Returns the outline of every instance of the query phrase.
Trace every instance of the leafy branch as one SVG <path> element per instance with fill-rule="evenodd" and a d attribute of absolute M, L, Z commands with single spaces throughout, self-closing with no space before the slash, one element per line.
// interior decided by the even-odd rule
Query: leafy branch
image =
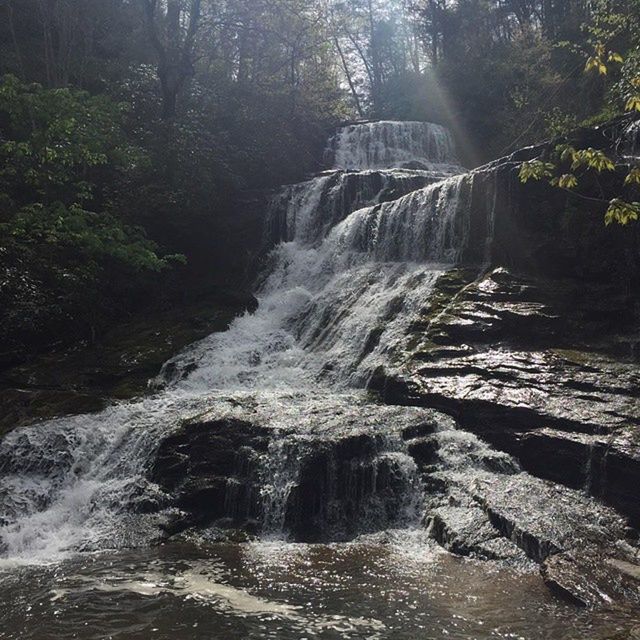
<path fill-rule="evenodd" d="M 613 224 L 627 225 L 640 219 L 640 202 L 629 201 L 618 197 L 611 199 L 587 197 L 574 190 L 580 187 L 580 178 L 589 172 L 599 174 L 606 172 L 616 172 L 616 163 L 604 151 L 592 148 L 578 149 L 565 143 L 556 147 L 551 161 L 536 159 L 522 163 L 519 174 L 522 184 L 532 180 L 546 180 L 553 186 L 594 202 L 600 202 L 607 205 L 604 220 L 607 226 Z M 608 17 L 605 26 L 597 24 L 589 28 L 593 50 L 586 60 L 585 73 L 596 73 L 602 76 L 608 75 L 610 64 L 624 64 L 624 59 L 620 54 L 609 49 L 603 41 L 612 39 L 623 25 L 620 21 L 611 24 L 612 17 Z M 632 78 L 629 83 L 630 89 L 625 97 L 625 112 L 640 112 L 640 75 Z M 631 165 L 624 181 L 624 185 L 630 187 L 640 185 L 640 167 Z"/>

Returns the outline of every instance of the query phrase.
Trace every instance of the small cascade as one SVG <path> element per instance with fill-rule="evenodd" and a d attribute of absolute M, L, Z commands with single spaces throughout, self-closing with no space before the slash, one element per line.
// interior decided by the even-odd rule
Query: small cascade
<path fill-rule="evenodd" d="M 356 124 L 342 129 L 330 140 L 325 156 L 326 163 L 335 168 L 351 170 L 394 168 L 431 169 L 458 165 L 454 150 L 452 134 L 445 128 L 436 124 L 420 122 L 396 122 L 382 121 L 363 124 Z"/>
<path fill-rule="evenodd" d="M 421 190 L 416 191 L 398 200 L 372 208 L 360 210 L 353 215 L 339 228 L 336 240 L 341 248 L 354 251 L 380 262 L 426 262 L 456 264 L 468 241 L 469 223 L 469 208 L 464 196 L 467 176 L 463 175 L 440 182 Z"/>
<path fill-rule="evenodd" d="M 177 406 L 164 400 L 151 400 L 115 405 L 101 414 L 64 418 L 14 431 L 0 441 L 0 553 L 18 562 L 52 561 L 74 549 L 90 550 L 112 545 L 117 547 L 148 543 L 158 537 L 160 520 L 157 515 L 140 515 L 134 527 L 125 526 L 132 513 L 156 506 L 162 501 L 161 492 L 144 477 L 149 456 L 156 448 L 159 437 L 178 422 L 180 415 L 193 410 L 196 405 L 190 401 Z"/>
<path fill-rule="evenodd" d="M 302 467 L 302 452 L 299 443 L 281 434 L 276 434 L 275 438 L 271 440 L 269 447 L 261 462 L 259 476 L 261 483 L 260 495 L 262 512 L 262 529 L 265 536 L 273 538 L 281 538 L 285 536 L 287 509 L 292 493 L 298 485 L 300 471 Z"/>
<path fill-rule="evenodd" d="M 335 541 L 348 540 L 358 535 L 398 527 L 416 526 L 420 523 L 424 500 L 416 464 L 399 434 L 371 434 L 363 429 L 361 433 L 345 436 L 336 434 L 329 438 L 307 433 L 275 436 L 262 462 L 262 517 L 263 535 L 273 539 L 286 539 L 291 537 L 297 541 Z"/>
<path fill-rule="evenodd" d="M 640 120 L 637 120 L 628 125 L 622 136 L 623 154 L 632 158 L 640 158 Z"/>

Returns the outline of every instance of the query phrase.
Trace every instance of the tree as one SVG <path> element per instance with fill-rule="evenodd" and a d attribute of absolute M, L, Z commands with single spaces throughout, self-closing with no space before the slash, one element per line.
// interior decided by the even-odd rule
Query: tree
<path fill-rule="evenodd" d="M 394 107 L 391 100 L 391 87 L 397 89 L 402 77 L 406 87 L 408 78 L 420 76 L 425 68 L 425 61 L 416 33 L 400 0 L 383 1 L 377 0 L 335 0 L 329 4 L 329 17 L 334 44 L 358 112 L 373 117 L 394 117 Z"/>
<path fill-rule="evenodd" d="M 622 166 L 616 167 L 615 161 L 601 149 L 587 148 L 576 148 L 567 141 L 556 146 L 550 158 L 540 158 L 523 163 L 520 169 L 521 182 L 546 179 L 554 186 L 596 203 L 606 206 L 605 221 L 607 225 L 614 223 L 625 225 L 640 219 L 640 202 L 632 201 L 619 193 L 606 197 L 597 177 L 604 172 L 615 172 L 618 168 L 626 172 L 623 188 L 631 195 L 636 194 L 640 181 L 640 167 L 634 158 L 625 161 Z M 584 31 L 588 36 L 582 45 L 574 45 L 578 51 L 582 50 L 586 59 L 584 73 L 605 78 L 616 72 L 616 67 L 625 65 L 625 57 L 611 47 L 623 46 L 637 52 L 638 44 L 636 40 L 640 21 L 640 11 L 634 14 L 625 6 L 625 13 L 615 13 L 615 3 L 603 1 L 594 6 L 590 22 L 584 24 Z M 640 112 L 640 70 L 629 65 L 612 95 L 614 100 L 619 99 L 627 112 Z M 581 182 L 593 177 L 600 188 L 597 198 L 580 193 Z M 619 38 L 626 33 L 631 37 L 631 41 Z M 640 2 L 635 7 L 640 10 Z"/>
<path fill-rule="evenodd" d="M 156 0 L 142 0 L 150 39 L 158 59 L 157 70 L 162 92 L 162 119 L 169 120 L 176 117 L 177 99 L 187 80 L 194 75 L 194 53 L 197 35 L 200 25 L 202 0 L 190 0 L 187 6 L 183 0 L 167 0 L 166 5 Z"/>

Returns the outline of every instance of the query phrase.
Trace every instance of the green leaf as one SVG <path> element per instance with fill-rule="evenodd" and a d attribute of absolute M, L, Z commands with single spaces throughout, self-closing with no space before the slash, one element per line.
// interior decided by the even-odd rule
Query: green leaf
<path fill-rule="evenodd" d="M 631 169 L 625 179 L 625 185 L 631 185 L 636 184 L 640 185 L 640 168 L 636 167 Z"/>
<path fill-rule="evenodd" d="M 608 226 L 615 223 L 625 226 L 640 219 L 640 203 L 636 202 L 630 203 L 620 199 L 613 199 L 610 203 L 605 216 L 605 224 Z"/>
<path fill-rule="evenodd" d="M 586 73 L 589 73 L 590 71 L 598 69 L 599 64 L 599 60 L 597 58 L 593 57 L 589 57 L 586 63 L 585 70 Z"/>
<path fill-rule="evenodd" d="M 578 182 L 577 177 L 573 174 L 564 174 L 557 179 L 557 186 L 564 189 L 570 189 L 574 188 L 578 186 Z"/>
<path fill-rule="evenodd" d="M 556 168 L 553 163 L 548 163 L 538 160 L 531 160 L 523 163 L 520 168 L 519 177 L 521 182 L 525 183 L 531 180 L 541 180 L 547 178 L 551 178 Z"/>
<path fill-rule="evenodd" d="M 640 111 L 640 95 L 634 95 L 629 98 L 626 104 L 625 109 L 627 111 Z"/>
<path fill-rule="evenodd" d="M 585 167 L 596 170 L 598 172 L 615 170 L 615 164 L 603 151 L 591 148 L 576 151 L 573 155 L 572 172 L 581 167 Z"/>

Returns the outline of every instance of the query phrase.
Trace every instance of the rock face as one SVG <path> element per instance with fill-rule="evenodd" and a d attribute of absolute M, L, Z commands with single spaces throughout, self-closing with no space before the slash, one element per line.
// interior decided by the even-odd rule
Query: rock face
<path fill-rule="evenodd" d="M 436 407 L 456 417 L 462 425 L 497 447 L 516 456 L 525 469 L 538 476 L 588 491 L 628 516 L 635 527 L 640 526 L 640 238 L 637 228 L 605 227 L 602 208 L 541 183 L 522 185 L 518 177 L 520 162 L 550 152 L 545 146 L 522 150 L 471 175 L 470 241 L 458 269 L 441 277 L 436 294 L 412 328 L 403 365 L 378 371 L 371 384 L 387 402 Z M 611 140 L 623 135 L 630 123 L 622 120 L 598 129 L 578 131 L 569 141 L 579 147 L 591 146 L 610 150 Z M 623 188 L 618 174 L 607 177 L 605 187 L 613 191 Z"/>
<path fill-rule="evenodd" d="M 501 267 L 471 283 L 459 282 L 459 291 L 446 306 L 414 328 L 410 364 L 394 372 L 381 372 L 372 382 L 387 402 L 436 407 L 455 416 L 465 428 L 479 434 L 493 445 L 516 456 L 524 468 L 535 475 L 587 491 L 622 511 L 636 527 L 640 523 L 640 370 L 634 359 L 635 334 L 623 332 L 627 301 L 609 297 L 612 317 L 592 320 L 585 330 L 582 317 L 589 309 L 581 307 L 570 285 L 516 276 Z M 619 333 L 613 333 L 608 326 L 617 317 Z M 450 274 L 444 284 L 448 287 L 459 274 Z M 627 352 L 626 358 L 615 354 Z"/>
<path fill-rule="evenodd" d="M 241 536 L 263 535 L 303 542 L 332 542 L 350 540 L 359 535 L 399 527 L 426 527 L 434 539 L 454 553 L 524 567 L 539 565 L 546 582 L 560 594 L 586 607 L 614 602 L 640 603 L 637 550 L 625 538 L 628 534 L 623 517 L 584 494 L 524 472 L 512 456 L 489 447 L 476 436 L 458 428 L 450 417 L 429 409 L 375 406 L 367 403 L 361 397 L 316 398 L 309 414 L 304 413 L 307 403 L 296 406 L 299 399 L 283 397 L 276 404 L 242 398 L 223 398 L 213 409 L 185 424 L 161 443 L 149 478 L 168 496 L 161 504 L 171 516 L 166 535 L 183 534 L 237 540 Z"/>
<path fill-rule="evenodd" d="M 386 407 L 367 404 L 362 396 L 337 396 L 311 400 L 287 399 L 278 400 L 222 399 L 210 412 L 187 423 L 161 443 L 149 478 L 172 496 L 171 505 L 175 510 L 168 531 L 169 535 L 187 529 L 210 527 L 287 537 L 304 542 L 350 540 L 362 532 L 378 531 L 416 517 L 415 500 L 419 499 L 417 467 L 405 444 L 402 432 L 415 433 L 431 432 L 436 421 L 447 422 L 448 418 L 424 410 Z"/>
<path fill-rule="evenodd" d="M 217 521 L 224 521 L 224 525 L 254 531 L 259 513 L 259 486 L 256 474 L 256 459 L 267 451 L 269 432 L 264 428 L 238 419 L 229 418 L 203 422 L 187 423 L 180 431 L 163 441 L 157 454 L 150 477 L 173 496 L 173 505 L 179 509 L 178 515 L 174 515 L 167 531 L 173 533 L 195 526 L 205 526 Z"/>

